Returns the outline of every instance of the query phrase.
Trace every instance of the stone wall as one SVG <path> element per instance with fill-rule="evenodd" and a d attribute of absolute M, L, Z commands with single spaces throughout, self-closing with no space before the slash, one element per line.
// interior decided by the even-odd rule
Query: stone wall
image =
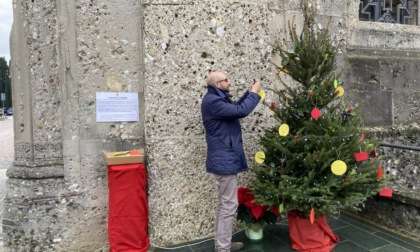
<path fill-rule="evenodd" d="M 170 4 L 174 1 L 149 1 L 145 6 L 144 12 L 145 56 L 145 103 L 146 147 L 148 156 L 150 224 L 150 236 L 153 243 L 166 245 L 211 236 L 214 228 L 213 220 L 216 189 L 212 176 L 206 173 L 204 165 L 206 149 L 200 109 L 201 99 L 207 89 L 205 79 L 209 71 L 219 69 L 225 71 L 233 86 L 232 93 L 238 98 L 247 88 L 253 78 L 263 78 L 267 86 L 275 80 L 270 72 L 271 67 L 269 60 L 271 51 L 269 43 L 270 37 L 268 26 L 272 14 L 267 1 L 261 1 L 257 4 L 246 1 L 200 1 L 184 1 L 178 4 Z M 268 116 L 264 106 L 260 104 L 255 113 L 243 121 L 243 127 L 246 137 L 245 146 L 247 153 L 253 153 L 257 147 L 257 136 Z M 245 179 L 249 174 L 242 174 L 241 181 Z"/>
<path fill-rule="evenodd" d="M 216 188 L 212 176 L 206 173 L 204 165 L 206 147 L 200 112 L 201 99 L 205 92 L 205 77 L 210 70 L 224 70 L 232 84 L 232 93 L 236 99 L 244 92 L 253 78 L 262 78 L 267 92 L 267 99 L 275 101 L 276 97 L 267 88 L 281 86 L 269 60 L 274 60 L 270 44 L 276 41 L 288 44 L 287 22 L 294 18 L 299 28 L 303 22 L 298 0 L 226 1 L 159 0 L 129 1 L 104 0 L 80 1 L 17 1 L 14 8 L 14 21 L 12 35 L 12 72 L 15 115 L 15 162 L 8 172 L 5 216 L 3 222 L 5 247 L 11 251 L 20 251 L 30 247 L 34 251 L 91 251 L 107 246 L 107 169 L 102 156 L 102 150 L 123 150 L 145 147 L 148 174 L 149 234 L 152 245 L 165 246 L 212 236 Z M 363 32 L 371 23 L 358 22 L 358 1 L 318 1 L 319 21 L 323 27 L 331 17 L 331 28 L 335 40 L 345 39 L 338 62 L 338 66 L 350 66 L 342 81 L 358 92 L 371 91 L 371 87 L 354 88 L 366 80 L 354 78 L 359 62 L 353 58 L 361 58 L 382 42 L 374 40 L 395 32 L 392 45 L 387 48 L 391 56 L 402 47 L 410 52 L 419 48 L 419 40 L 409 40 L 410 36 L 418 36 L 419 30 L 392 25 L 385 26 L 372 35 L 367 46 Z M 127 123 L 96 123 L 95 118 L 95 92 L 138 92 L 140 101 L 140 121 Z M 258 138 L 264 128 L 275 125 L 268 108 L 261 103 L 250 116 L 242 121 L 245 149 L 251 167 L 253 153 L 259 149 Z M 403 98 L 418 95 L 417 73 L 412 70 L 411 89 L 402 94 L 400 89 L 394 90 L 393 99 L 387 99 L 385 89 L 381 101 L 387 109 L 386 115 L 370 123 L 376 125 L 413 122 L 418 114 L 401 116 L 399 120 L 391 119 L 403 107 L 395 105 Z M 239 184 L 246 185 L 251 173 L 242 173 Z M 387 70 L 374 68 L 388 82 Z M 404 57 L 405 69 L 409 69 L 409 58 Z M 357 101 L 366 100 L 360 93 Z"/>
<path fill-rule="evenodd" d="M 351 92 L 349 96 L 354 103 L 359 102 L 363 107 L 365 126 L 377 126 L 411 124 L 418 122 L 420 118 L 418 99 L 420 99 L 420 87 L 419 83 L 420 75 L 420 54 L 418 50 L 410 49 L 400 49 L 396 50 L 387 48 L 348 48 L 347 59 L 348 66 L 344 75 L 348 85 L 347 89 Z"/>
<path fill-rule="evenodd" d="M 384 226 L 414 239 L 420 240 L 420 232 L 419 228 L 420 218 L 420 196 L 417 192 L 420 186 L 419 174 L 420 152 L 410 149 L 395 148 L 387 146 L 380 146 L 377 150 L 378 156 L 382 159 L 381 164 L 384 169 L 384 173 L 388 175 L 389 181 L 386 186 L 393 189 L 393 193 L 392 198 L 380 197 L 378 196 L 370 198 L 363 206 L 358 214 L 368 220 L 376 223 L 380 223 Z M 403 146 L 406 148 L 420 146 L 420 127 L 418 122 L 408 126 L 402 125 L 387 127 L 374 127 L 369 129 L 368 136 L 377 137 L 381 142 L 395 145 Z"/>

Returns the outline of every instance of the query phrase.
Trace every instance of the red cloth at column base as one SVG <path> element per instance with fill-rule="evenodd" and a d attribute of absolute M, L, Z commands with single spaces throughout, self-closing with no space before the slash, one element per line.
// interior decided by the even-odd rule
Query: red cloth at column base
<path fill-rule="evenodd" d="M 126 164 L 122 165 L 114 165 L 108 166 L 109 205 L 108 228 L 108 236 L 110 247 L 110 252 L 146 252 L 149 246 L 148 227 L 148 211 L 146 193 L 146 184 L 147 176 L 143 164 Z"/>
<path fill-rule="evenodd" d="M 331 251 L 339 240 L 338 236 L 334 234 L 328 225 L 327 220 L 325 215 L 315 218 L 314 222 L 315 223 L 311 224 L 309 218 L 301 217 L 297 211 L 290 211 L 288 214 L 288 218 L 289 232 L 293 249 L 302 252 L 327 252 Z"/>

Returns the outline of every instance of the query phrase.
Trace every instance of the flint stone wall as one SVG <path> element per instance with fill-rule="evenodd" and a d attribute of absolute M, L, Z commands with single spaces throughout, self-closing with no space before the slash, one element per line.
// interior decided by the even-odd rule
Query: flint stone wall
<path fill-rule="evenodd" d="M 205 141 L 200 112 L 201 99 L 205 92 L 205 76 L 210 70 L 224 70 L 232 83 L 232 94 L 237 98 L 245 91 L 253 78 L 262 78 L 264 87 L 281 87 L 269 60 L 277 60 L 272 54 L 271 43 L 277 40 L 288 45 L 287 24 L 294 16 L 298 27 L 303 24 L 298 0 L 228 1 L 157 0 L 131 1 L 23 1 L 17 0 L 14 6 L 14 21 L 12 33 L 12 73 L 15 116 L 15 162 L 9 170 L 5 206 L 6 215 L 3 222 L 5 248 L 9 251 L 21 251 L 29 247 L 34 251 L 92 251 L 107 247 L 107 169 L 101 154 L 103 150 L 123 150 L 145 147 L 148 176 L 149 234 L 152 245 L 166 246 L 212 236 L 216 190 L 212 176 L 205 172 Z M 357 60 L 351 62 L 351 52 L 376 50 L 381 41 L 374 38 L 385 37 L 392 42 L 383 48 L 393 56 L 393 51 L 419 49 L 420 40 L 407 38 L 408 29 L 414 37 L 420 35 L 418 29 L 384 24 L 381 29 L 373 28 L 375 24 L 357 21 L 359 1 L 350 1 L 343 4 L 338 1 L 318 1 L 319 19 L 323 27 L 331 17 L 331 28 L 335 40 L 345 39 L 338 62 L 339 67 L 359 65 Z M 140 100 L 140 121 L 133 123 L 95 123 L 95 92 L 138 92 Z M 253 153 L 259 149 L 258 140 L 263 129 L 276 125 L 268 108 L 261 103 L 251 116 L 242 120 L 245 147 L 249 165 L 253 164 Z M 378 119 L 371 125 L 387 125 L 397 123 L 411 123 L 411 117 L 405 116 L 398 120 L 387 120 L 395 117 L 395 99 L 382 99 L 384 107 L 388 107 L 383 120 Z M 414 81 L 419 76 L 413 71 L 412 89 L 404 94 L 419 93 Z M 373 29 L 377 32 L 367 42 L 362 33 L 367 29 Z M 251 172 L 240 174 L 240 185 L 246 185 Z M 342 81 L 357 84 L 366 80 L 353 80 L 350 75 L 345 75 Z M 374 92 L 366 83 L 358 92 Z M 267 101 L 276 101 L 274 94 L 267 90 Z M 391 32 L 397 34 L 391 38 L 386 35 Z M 359 94 L 358 101 L 366 99 Z"/>
<path fill-rule="evenodd" d="M 392 198 L 380 197 L 378 196 L 370 198 L 363 206 L 360 215 L 370 221 L 381 224 L 390 229 L 401 233 L 411 238 L 420 240 L 420 196 L 418 192 L 420 185 L 419 167 L 420 161 L 420 152 L 415 150 L 394 148 L 382 146 L 377 149 L 378 156 L 382 158 L 381 164 L 384 169 L 384 172 L 390 179 L 386 187 L 392 188 L 393 192 Z M 412 125 L 408 126 L 401 125 L 389 127 L 373 127 L 368 131 L 368 135 L 376 137 L 382 142 L 409 147 L 420 147 L 420 127 L 417 122 Z"/>

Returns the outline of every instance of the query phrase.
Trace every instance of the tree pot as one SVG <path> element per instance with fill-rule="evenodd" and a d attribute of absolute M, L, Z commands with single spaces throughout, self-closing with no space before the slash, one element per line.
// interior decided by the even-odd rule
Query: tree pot
<path fill-rule="evenodd" d="M 245 224 L 245 229 L 244 227 L 245 233 L 245 235 L 249 238 L 252 243 L 261 243 L 263 238 L 263 231 L 264 225 L 257 223 L 247 223 L 249 224 Z"/>
<path fill-rule="evenodd" d="M 321 216 L 315 218 L 313 223 L 311 223 L 309 218 L 305 217 L 304 215 L 297 211 L 290 211 L 288 214 L 289 236 L 290 234 L 292 248 L 300 252 L 314 252 L 312 251 L 321 252 L 327 252 L 331 251 L 339 240 L 338 236 L 334 234 L 328 225 L 327 220 L 325 215 Z"/>

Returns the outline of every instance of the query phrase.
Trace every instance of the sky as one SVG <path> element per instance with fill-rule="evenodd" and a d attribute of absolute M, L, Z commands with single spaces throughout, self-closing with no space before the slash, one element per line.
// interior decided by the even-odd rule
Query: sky
<path fill-rule="evenodd" d="M 14 0 L 0 0 L 0 57 L 5 57 L 7 63 L 10 59 L 9 38 L 10 34 L 11 26 L 13 22 L 13 18 L 12 1 Z"/>

